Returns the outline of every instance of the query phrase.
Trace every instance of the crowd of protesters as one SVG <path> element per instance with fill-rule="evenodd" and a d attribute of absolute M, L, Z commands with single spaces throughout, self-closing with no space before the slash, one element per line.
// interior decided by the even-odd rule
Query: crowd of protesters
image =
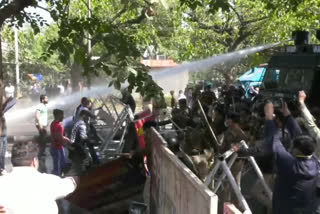
<path fill-rule="evenodd" d="M 281 102 L 280 106 L 271 100 L 264 100 L 263 104 L 259 106 L 256 100 L 259 95 L 258 88 L 252 89 L 251 97 L 245 97 L 245 92 L 241 87 L 229 86 L 222 86 L 218 90 L 214 90 L 211 83 L 206 85 L 187 89 L 186 92 L 179 91 L 176 98 L 174 91 L 170 91 L 171 97 L 170 103 L 172 119 L 163 121 L 153 124 L 159 126 L 171 123 L 177 132 L 177 141 L 168 141 L 169 147 L 177 155 L 195 172 L 200 179 L 205 180 L 214 163 L 217 156 L 231 149 L 238 153 L 239 157 L 231 167 L 231 171 L 238 186 L 241 187 L 242 172 L 248 156 L 255 157 L 268 185 L 273 189 L 273 198 L 270 204 L 257 187 L 259 181 L 252 185 L 252 194 L 258 198 L 264 204 L 275 214 L 305 214 L 320 213 L 320 198 L 318 184 L 320 166 L 318 158 L 320 154 L 320 130 L 317 125 L 305 102 L 307 96 L 304 91 L 299 91 L 298 102 L 293 104 L 296 108 L 291 109 L 292 103 Z M 72 119 L 67 123 L 63 123 L 64 113 L 62 109 L 53 109 L 53 122 L 48 121 L 49 115 L 47 105 L 49 101 L 47 95 L 40 95 L 40 103 L 35 110 L 35 125 L 39 133 L 39 137 L 35 143 L 30 141 L 18 142 L 13 145 L 11 161 L 13 166 L 12 172 L 0 176 L 0 206 L 0 212 L 25 213 L 24 210 L 33 210 L 33 213 L 58 213 L 54 200 L 63 197 L 75 190 L 78 178 L 67 175 L 82 175 L 86 170 L 89 155 L 95 165 L 100 163 L 100 157 L 96 152 L 91 141 L 96 137 L 94 128 L 89 124 L 94 118 L 91 99 L 83 97 L 74 112 Z M 232 187 L 225 182 L 223 192 L 219 195 L 222 202 L 230 201 L 239 206 L 232 192 Z M 49 173 L 45 166 L 47 142 L 51 142 L 50 151 L 53 162 L 53 170 Z M 130 106 L 133 113 L 136 109 L 136 104 L 131 94 L 122 90 L 123 102 Z M 43 203 L 32 209 L 33 202 L 42 197 Z M 243 140 L 247 142 L 250 148 L 243 148 L 238 143 Z M 1 151 L 0 166 L 4 170 L 4 156 Z M 2 134 L 6 134 L 4 124 Z M 69 157 L 65 155 L 68 148 Z M 47 135 L 50 129 L 51 136 Z M 191 162 L 187 157 L 191 157 Z"/>
<path fill-rule="evenodd" d="M 259 93 L 259 88 L 251 88 L 250 97 L 245 97 L 244 88 L 232 86 L 223 86 L 219 88 L 219 93 L 215 93 L 210 84 L 188 89 L 186 95 L 192 91 L 192 97 L 181 96 L 175 97 L 174 91 L 170 91 L 171 97 L 170 104 L 172 108 L 172 117 L 174 128 L 180 131 L 184 131 L 184 137 L 180 137 L 182 150 L 191 158 L 192 162 L 182 158 L 187 165 L 204 181 L 214 163 L 214 155 L 202 161 L 197 161 L 201 155 L 207 154 L 209 150 L 214 150 L 216 157 L 228 150 L 232 149 L 240 155 L 230 169 L 238 186 L 241 188 L 241 182 L 242 172 L 248 156 L 254 156 L 263 173 L 266 182 L 273 190 L 273 197 L 272 202 L 267 198 L 259 181 L 252 185 L 251 194 L 269 209 L 268 213 L 295 214 L 319 213 L 320 197 L 318 187 L 319 172 L 320 130 L 316 124 L 315 119 L 309 111 L 305 103 L 307 95 L 303 90 L 297 94 L 298 101 L 289 101 L 288 105 L 285 101 L 272 103 L 272 99 L 260 98 L 264 101 L 258 105 Z M 226 202 L 232 202 L 238 206 L 240 206 L 227 181 L 219 198 Z M 212 137 L 199 106 L 197 100 L 201 102 L 201 107 L 216 137 L 218 142 Z M 244 139 L 250 147 L 248 149 L 242 148 L 238 143 Z M 172 149 L 179 156 L 182 151 Z M 214 142 L 215 145 L 201 142 Z"/>
<path fill-rule="evenodd" d="M 97 162 L 98 158 L 88 140 L 89 119 L 93 117 L 91 101 L 87 97 L 83 97 L 79 106 L 75 109 L 71 126 L 70 135 L 66 137 L 65 128 L 63 124 L 64 115 L 64 111 L 60 109 L 53 109 L 53 120 L 50 124 L 49 117 L 48 105 L 49 100 L 47 95 L 43 94 L 40 97 L 40 102 L 35 109 L 35 125 L 39 135 L 36 139 L 15 142 L 12 148 L 11 161 L 13 168 L 11 172 L 7 173 L 5 169 L 5 156 L 7 148 L 6 131 L 6 124 L 3 116 L 2 126 L 0 168 L 1 166 L 0 186 L 1 190 L 0 199 L 0 213 L 39 213 L 58 213 L 57 205 L 55 204 L 55 200 L 62 198 L 75 190 L 78 181 L 78 177 L 84 173 L 84 162 L 87 157 L 84 146 L 88 146 L 92 157 Z M 47 152 L 48 146 L 53 160 L 53 169 L 49 172 L 46 166 Z M 7 107 L 13 98 L 8 98 L 2 107 Z M 66 147 L 68 150 L 69 157 L 66 156 Z M 38 201 L 36 207 L 34 201 Z"/>

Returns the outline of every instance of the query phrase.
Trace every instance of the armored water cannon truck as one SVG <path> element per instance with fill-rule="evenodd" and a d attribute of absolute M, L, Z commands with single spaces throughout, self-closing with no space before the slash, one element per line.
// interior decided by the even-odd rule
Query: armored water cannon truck
<path fill-rule="evenodd" d="M 319 105 L 320 103 L 320 45 L 310 44 L 310 33 L 306 31 L 296 31 L 292 34 L 295 45 L 282 47 L 280 52 L 273 55 L 268 63 L 267 69 L 262 82 L 260 93 L 264 99 L 271 99 L 276 107 L 281 105 L 281 101 L 283 100 L 287 102 L 293 102 L 297 101 L 299 91 L 304 90 L 308 95 L 307 103 L 312 106 Z M 320 30 L 318 30 L 316 35 L 318 40 L 320 40 Z"/>

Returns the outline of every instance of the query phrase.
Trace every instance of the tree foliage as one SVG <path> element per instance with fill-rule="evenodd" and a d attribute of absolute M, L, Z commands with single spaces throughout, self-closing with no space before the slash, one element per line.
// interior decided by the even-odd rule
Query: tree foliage
<path fill-rule="evenodd" d="M 52 85 L 60 83 L 62 79 L 66 79 L 69 75 L 69 68 L 65 65 L 60 62 L 58 58 L 58 54 L 54 53 L 46 60 L 42 60 L 42 53 L 44 53 L 48 47 L 47 44 L 47 40 L 51 38 L 55 38 L 57 30 L 57 25 L 52 25 L 49 27 L 47 27 L 41 30 L 41 33 L 35 34 L 32 28 L 28 27 L 19 30 L 18 36 L 19 48 L 20 74 L 21 77 L 20 86 L 23 90 L 22 89 L 23 94 L 27 94 L 27 85 L 30 85 L 31 79 L 26 75 L 31 74 L 42 74 L 44 78 L 43 82 L 46 85 Z M 13 29 L 9 27 L 5 27 L 2 32 L 2 36 L 3 42 L 5 42 L 7 46 L 7 50 L 3 53 L 4 71 L 4 76 L 5 82 L 15 82 L 15 59 L 14 38 L 14 34 Z"/>
<path fill-rule="evenodd" d="M 203 0 L 180 0 L 180 4 L 171 4 L 173 11 L 181 11 L 183 14 L 182 19 L 185 26 L 175 29 L 176 34 L 162 44 L 166 44 L 167 53 L 172 55 L 177 61 L 187 61 L 205 58 L 211 56 L 242 49 L 275 42 L 282 42 L 283 46 L 291 37 L 292 30 L 308 30 L 314 33 L 315 29 L 319 28 L 318 13 L 320 6 L 320 2 L 316 0 L 305 0 L 307 1 L 293 0 L 270 1 L 268 0 L 223 0 L 219 1 Z M 269 55 L 262 53 L 257 53 L 244 60 L 240 63 L 227 65 L 223 68 L 213 68 L 212 70 L 217 73 L 222 72 L 224 77 L 234 79 L 239 72 L 244 72 L 243 68 L 256 65 L 263 62 L 267 62 Z"/>
<path fill-rule="evenodd" d="M 57 26 L 56 36 L 48 37 L 48 43 L 40 45 L 44 50 L 43 58 L 54 60 L 58 57 L 61 62 L 72 70 L 79 67 L 82 74 L 89 76 L 103 72 L 111 78 L 110 84 L 118 88 L 125 82 L 129 82 L 129 89 L 153 96 L 161 92 L 160 88 L 154 83 L 146 67 L 140 64 L 141 55 L 150 46 L 154 47 L 156 53 L 163 53 L 179 62 L 196 60 L 219 54 L 255 46 L 262 44 L 289 40 L 292 30 L 313 30 L 319 28 L 318 14 L 319 8 L 319 1 L 315 0 L 201 0 L 163 0 L 159 1 L 137 0 L 110 0 L 104 1 L 92 0 L 91 18 L 88 18 L 88 5 L 86 0 L 75 1 L 65 0 L 29 0 L 23 1 L 15 0 L 11 1 L 5 0 L 0 3 L 0 22 L 6 20 L 10 23 L 20 25 L 24 22 L 29 22 L 37 34 L 39 27 L 45 24 L 39 15 L 27 13 L 24 9 L 28 6 L 39 7 L 39 3 L 46 2 L 49 7 L 44 9 L 49 11 Z M 266 54 L 258 53 L 245 59 L 240 66 L 232 66 L 216 69 L 223 73 L 226 78 L 233 77 L 244 68 L 267 60 Z M 92 43 L 92 52 L 88 52 L 87 46 L 88 38 Z M 92 60 L 92 56 L 99 56 L 99 59 Z"/>
<path fill-rule="evenodd" d="M 148 68 L 140 64 L 141 53 L 146 46 L 143 47 L 139 36 L 136 35 L 140 28 L 148 17 L 147 13 L 150 6 L 144 1 L 120 1 L 110 1 L 106 2 L 96 1 L 92 1 L 92 6 L 91 10 L 92 14 L 90 18 L 87 16 L 88 6 L 83 2 L 78 2 L 74 4 L 69 4 L 69 1 L 61 1 L 51 8 L 51 12 L 52 16 L 58 24 L 59 28 L 58 33 L 58 37 L 49 41 L 49 47 L 46 53 L 46 57 L 50 55 L 55 51 L 59 52 L 59 57 L 62 62 L 66 63 L 71 60 L 76 63 L 82 66 L 84 75 L 94 74 L 98 75 L 99 71 L 103 71 L 113 79 L 109 83 L 119 90 L 122 83 L 128 82 L 130 92 L 134 89 L 143 95 L 154 96 L 161 94 L 161 88 L 156 85 L 148 73 Z M 88 39 L 91 39 L 92 49 L 92 53 L 88 53 L 87 46 Z M 90 56 L 99 56 L 99 60 L 92 60 Z"/>

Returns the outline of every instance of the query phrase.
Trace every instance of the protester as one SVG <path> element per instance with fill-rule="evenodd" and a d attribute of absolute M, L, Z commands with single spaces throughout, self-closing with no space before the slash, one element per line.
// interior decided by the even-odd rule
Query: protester
<path fill-rule="evenodd" d="M 269 187 L 273 189 L 274 183 L 274 178 L 275 176 L 273 152 L 269 149 L 269 145 L 262 141 L 255 146 L 254 146 L 247 149 L 243 148 L 240 149 L 237 145 L 234 145 L 233 148 L 238 153 L 240 157 L 244 157 L 253 156 L 256 160 L 258 164 L 261 171 L 263 172 L 264 178 Z M 284 146 L 286 145 L 289 149 L 291 140 L 296 136 L 302 133 L 300 127 L 296 125 L 293 126 L 289 124 L 297 124 L 294 122 L 292 122 L 293 119 L 287 106 L 288 105 L 283 105 L 281 109 L 274 111 L 274 120 L 277 126 L 279 133 L 279 138 Z M 252 187 L 251 192 L 259 201 L 267 207 L 270 212 L 271 209 L 271 201 L 267 198 L 263 189 L 259 188 L 261 185 L 259 178 Z"/>
<path fill-rule="evenodd" d="M 79 114 L 82 109 L 88 109 L 88 107 L 90 104 L 90 100 L 86 97 L 82 97 L 80 103 L 76 108 L 74 111 L 73 116 L 71 116 L 63 120 L 63 124 L 65 133 L 66 136 L 70 138 L 71 136 L 71 132 L 74 125 L 77 121 L 79 117 Z"/>
<path fill-rule="evenodd" d="M 186 99 L 185 98 L 181 98 L 178 100 L 178 104 L 179 108 L 177 107 L 176 106 L 173 110 L 172 108 L 172 121 L 174 121 L 174 127 L 178 129 L 184 128 L 192 123 L 191 116 L 191 110 L 188 108 Z"/>
<path fill-rule="evenodd" d="M 187 99 L 182 90 L 179 90 L 178 96 L 178 100 L 185 99 Z"/>
<path fill-rule="evenodd" d="M 64 118 L 64 113 L 62 110 L 58 109 L 54 109 L 53 112 L 54 117 L 54 121 L 52 122 L 50 127 L 51 135 L 51 147 L 50 151 L 53 159 L 53 167 L 52 174 L 54 174 L 58 176 L 61 176 L 64 169 L 66 165 L 66 159 L 65 155 L 64 146 L 68 147 L 71 142 L 68 138 L 64 136 L 64 129 L 62 124 L 63 116 Z"/>
<path fill-rule="evenodd" d="M 301 135 L 296 137 L 293 142 L 293 147 L 290 153 L 288 152 L 281 143 L 277 127 L 274 121 L 274 109 L 273 104 L 269 102 L 265 105 L 264 110 L 266 120 L 265 127 L 265 139 L 268 146 L 269 144 L 269 149 L 274 153 L 277 170 L 277 175 L 273 195 L 273 214 L 293 214 L 297 213 L 302 214 L 311 214 L 315 204 L 316 187 L 320 166 L 319 162 L 313 154 L 315 150 L 315 140 L 309 136 L 305 135 Z M 298 125 L 294 119 L 290 116 L 289 127 L 297 127 Z"/>
<path fill-rule="evenodd" d="M 305 100 L 307 97 L 304 91 L 300 91 L 299 94 L 299 100 L 301 112 L 301 116 L 302 116 L 304 120 L 304 124 L 308 131 L 311 136 L 316 139 L 317 142 L 316 153 L 319 159 L 320 155 L 320 130 L 317 126 L 315 122 L 315 120 L 308 109 L 305 104 Z"/>
<path fill-rule="evenodd" d="M 35 143 L 28 141 L 30 142 L 16 142 L 13 146 L 11 160 L 13 167 L 12 172 L 0 177 L 0 190 L 1 188 L 0 201 L 1 205 L 7 213 L 22 214 L 28 213 L 39 214 L 58 214 L 58 208 L 55 200 L 65 197 L 76 189 L 78 178 L 76 177 L 71 177 L 61 178 L 57 176 L 38 172 L 39 163 L 37 157 L 38 151 L 38 147 Z"/>
<path fill-rule="evenodd" d="M 4 90 L 5 90 L 5 96 L 6 98 L 13 97 L 14 97 L 15 88 L 10 81 L 7 86 L 6 86 Z"/>
<path fill-rule="evenodd" d="M 1 138 L 0 145 L 0 175 L 5 173 L 5 159 L 7 148 L 7 128 L 6 121 L 4 116 L 1 117 L 2 123 L 2 128 L 1 135 L 0 140 Z"/>
<path fill-rule="evenodd" d="M 100 158 L 95 150 L 94 146 L 96 142 L 103 141 L 102 137 L 99 135 L 97 131 L 95 126 L 92 124 L 94 124 L 93 120 L 96 119 L 96 115 L 94 113 L 93 105 L 91 100 L 89 100 L 88 109 L 87 109 L 90 114 L 90 122 L 88 125 L 88 135 L 91 140 L 86 144 L 89 150 L 92 160 L 93 164 L 97 166 L 100 164 Z M 128 125 L 128 133 L 130 130 L 130 125 Z"/>
<path fill-rule="evenodd" d="M 132 111 L 132 113 L 135 113 L 136 105 L 136 103 L 132 95 L 128 90 L 129 89 L 122 89 L 121 92 L 122 96 L 121 100 L 124 104 L 129 105 Z"/>
<path fill-rule="evenodd" d="M 224 138 L 221 149 L 220 153 L 222 154 L 228 150 L 231 149 L 233 144 L 239 142 L 243 140 L 247 141 L 248 138 L 240 127 L 240 114 L 239 114 L 235 112 L 229 112 L 226 117 L 226 120 L 225 124 L 228 128 L 224 133 Z M 241 179 L 242 171 L 244 164 L 244 160 L 240 159 L 237 159 L 234 163 L 231 168 L 231 171 L 233 175 L 238 186 L 240 187 L 241 183 Z M 223 197 L 224 201 L 233 201 L 233 202 L 237 201 L 233 195 L 232 197 L 232 192 L 231 187 L 228 183 L 224 191 Z"/>
<path fill-rule="evenodd" d="M 60 83 L 60 84 L 57 85 L 57 86 L 59 89 L 59 94 L 62 95 L 65 93 L 65 89 L 64 85 Z"/>
<path fill-rule="evenodd" d="M 258 97 L 259 93 L 259 87 L 255 86 L 250 86 L 246 94 L 245 94 L 247 99 L 252 102 Z"/>
<path fill-rule="evenodd" d="M 7 149 L 7 143 L 8 145 L 7 138 L 7 126 L 5 116 L 4 116 L 6 112 L 14 106 L 17 102 L 17 100 L 12 97 L 8 97 L 10 98 L 6 99 L 2 106 L 2 112 L 1 110 L 2 116 L 1 115 L 2 125 L 1 129 L 0 146 L 0 175 L 4 174 L 6 173 L 5 168 L 5 161 Z"/>
<path fill-rule="evenodd" d="M 90 100 L 86 97 L 82 97 L 80 103 L 77 107 L 74 114 L 73 119 L 74 123 L 78 120 L 79 116 L 79 113 L 82 111 L 80 110 L 87 109 L 88 109 L 90 104 Z"/>
<path fill-rule="evenodd" d="M 187 88 L 186 95 L 188 106 L 190 109 L 192 108 L 194 103 L 193 96 L 193 89 L 191 88 Z"/>
<path fill-rule="evenodd" d="M 176 105 L 176 100 L 174 95 L 174 91 L 172 89 L 170 92 L 171 97 L 170 102 L 171 109 L 172 107 L 173 109 Z"/>
<path fill-rule="evenodd" d="M 73 127 L 71 135 L 71 142 L 73 150 L 71 151 L 70 152 L 69 158 L 71 159 L 72 163 L 72 173 L 79 175 L 83 173 L 85 169 L 84 160 L 88 158 L 88 154 L 86 152 L 85 147 L 86 149 L 86 144 L 89 143 L 88 133 L 89 119 L 91 117 L 91 113 L 88 109 L 84 109 L 80 111 L 78 120 Z"/>
<path fill-rule="evenodd" d="M 37 95 L 38 97 L 41 91 L 42 90 L 39 82 L 34 82 L 33 85 L 30 86 L 31 94 L 33 95 Z"/>
<path fill-rule="evenodd" d="M 64 88 L 64 94 L 69 95 L 72 93 L 72 85 L 70 80 L 68 79 L 69 80 L 65 80 L 63 84 Z"/>
<path fill-rule="evenodd" d="M 217 100 L 215 94 L 211 89 L 211 83 L 207 83 L 207 84 L 204 89 L 204 90 L 201 94 L 200 100 L 205 113 L 207 117 L 211 122 L 212 119 L 212 114 L 213 106 L 216 100 Z"/>
<path fill-rule="evenodd" d="M 46 95 L 42 94 L 41 96 L 40 94 L 40 104 L 36 106 L 35 123 L 36 127 L 39 133 L 39 152 L 38 156 L 39 160 L 39 168 L 40 172 L 46 172 L 46 167 L 45 163 L 46 155 L 45 149 L 46 150 L 47 133 L 48 117 L 48 110 L 47 108 L 48 98 Z"/>
<path fill-rule="evenodd" d="M 208 106 L 213 105 L 213 104 L 217 99 L 215 93 L 211 90 L 212 86 L 211 84 L 207 84 L 204 89 L 204 90 L 201 95 L 201 100 L 203 104 L 208 105 Z"/>

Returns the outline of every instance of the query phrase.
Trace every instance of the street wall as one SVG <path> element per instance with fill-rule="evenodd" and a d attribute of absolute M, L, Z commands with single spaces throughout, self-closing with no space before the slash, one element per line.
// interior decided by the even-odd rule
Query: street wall
<path fill-rule="evenodd" d="M 165 141 L 155 129 L 152 129 L 151 138 L 152 143 L 151 156 L 152 161 L 151 174 L 151 184 L 150 207 L 150 213 L 155 214 L 216 214 L 218 205 L 218 197 L 201 182 L 169 149 L 164 146 Z"/>

